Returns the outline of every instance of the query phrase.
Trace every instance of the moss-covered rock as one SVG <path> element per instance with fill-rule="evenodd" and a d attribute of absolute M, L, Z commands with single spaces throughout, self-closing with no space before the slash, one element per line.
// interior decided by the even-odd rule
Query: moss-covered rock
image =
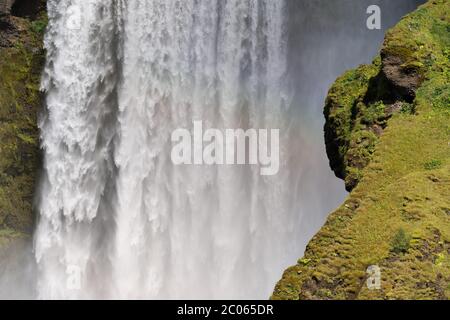
<path fill-rule="evenodd" d="M 381 131 L 386 123 L 385 107 L 381 100 L 368 103 L 364 100 L 371 82 L 381 71 L 381 62 L 378 58 L 372 65 L 364 65 L 355 70 L 351 70 L 338 79 L 329 92 L 327 99 L 324 113 L 327 120 L 325 127 L 325 139 L 331 167 L 339 178 L 346 179 L 347 189 L 351 190 L 356 184 L 360 177 L 360 170 L 367 165 L 374 150 L 374 146 Z"/>
<path fill-rule="evenodd" d="M 373 63 L 348 72 L 337 80 L 331 89 L 325 106 L 327 148 L 332 168 L 338 176 L 346 180 L 347 189 L 353 190 L 345 204 L 330 216 L 326 224 L 308 245 L 304 258 L 286 271 L 274 291 L 272 299 L 448 299 L 450 295 L 450 56 L 450 8 L 447 0 L 432 0 L 406 17 L 394 28 L 388 32 L 381 54 Z M 366 284 L 368 277 L 367 268 L 374 265 L 381 269 L 381 290 L 371 290 Z"/>
<path fill-rule="evenodd" d="M 45 1 L 40 1 L 40 13 L 32 17 L 23 17 L 9 16 L 3 17 L 0 29 L 0 153 L 0 248 L 16 239 L 29 237 L 33 226 L 32 203 L 37 171 L 40 159 L 39 150 L 39 135 L 37 125 L 37 115 L 41 105 L 40 82 L 40 76 L 44 60 L 44 52 L 42 39 L 46 18 L 44 7 Z"/>

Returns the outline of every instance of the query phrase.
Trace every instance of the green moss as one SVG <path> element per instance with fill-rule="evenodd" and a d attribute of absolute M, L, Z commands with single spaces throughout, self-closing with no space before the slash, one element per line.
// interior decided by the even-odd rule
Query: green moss
<path fill-rule="evenodd" d="M 404 103 L 402 106 L 401 111 L 403 114 L 407 114 L 412 115 L 416 113 L 416 108 L 415 104 L 411 103 Z"/>
<path fill-rule="evenodd" d="M 386 118 L 386 107 L 382 100 L 377 102 L 373 103 L 368 106 L 366 106 L 363 104 L 359 105 L 361 106 L 359 110 L 361 120 L 361 124 L 366 125 L 385 124 Z"/>
<path fill-rule="evenodd" d="M 31 25 L 31 29 L 34 33 L 38 35 L 43 34 L 46 28 L 48 23 L 48 19 L 46 15 L 44 14 L 40 16 L 38 20 L 33 21 Z"/>
<path fill-rule="evenodd" d="M 397 112 L 412 114 L 416 113 L 416 104 L 409 101 L 410 97 L 406 97 L 404 92 L 394 92 L 396 84 L 390 83 L 383 74 L 384 61 L 379 56 L 372 65 L 364 65 L 354 70 L 349 71 L 337 80 L 329 92 L 325 109 L 326 122 L 325 133 L 327 148 L 331 166 L 338 177 L 345 179 L 347 188 L 350 192 L 359 182 L 361 163 L 369 163 L 372 158 L 372 151 L 365 152 L 351 149 L 360 147 L 354 140 L 356 132 L 368 130 L 380 135 L 387 125 L 389 119 Z M 429 87 L 435 91 L 430 93 L 433 108 L 450 109 L 450 92 L 448 88 L 448 82 L 450 78 L 449 67 L 449 26 L 447 13 L 444 9 L 440 12 L 434 11 L 435 7 L 444 6 L 445 1 L 441 0 L 419 9 L 412 15 L 407 16 L 393 29 L 387 33 L 381 56 L 385 59 L 389 59 L 391 64 L 398 59 L 398 66 L 405 77 L 411 77 L 410 81 L 421 83 L 426 82 L 428 86 L 431 81 L 435 82 Z M 355 152 L 359 155 L 355 164 L 353 161 Z M 365 159 L 361 159 L 361 155 L 365 155 Z M 373 148 L 371 143 L 367 148 Z"/>
<path fill-rule="evenodd" d="M 0 53 L 2 58 L 0 62 L 0 183 L 0 245 L 8 243 L 13 239 L 31 232 L 33 222 L 32 205 L 37 169 L 40 161 L 38 137 L 37 116 L 41 103 L 41 95 L 39 89 L 41 71 L 44 60 L 44 54 L 42 38 L 46 23 L 46 15 L 43 11 L 34 21 L 15 17 L 11 18 L 13 26 L 17 29 L 16 34 L 11 39 L 13 46 L 4 48 L 0 47 Z"/>
<path fill-rule="evenodd" d="M 447 1 L 434 0 L 427 3 L 405 18 L 387 34 L 382 55 L 394 53 L 401 57 L 400 64 L 411 64 L 422 70 L 423 80 L 416 91 L 414 101 L 402 101 L 400 111 L 384 119 L 381 110 L 390 98 L 389 88 L 377 77 L 380 70 L 378 57 L 373 65 L 363 66 L 340 77 L 331 90 L 326 105 L 328 149 L 330 157 L 335 155 L 335 169 L 340 167 L 345 178 L 358 181 L 344 205 L 330 215 L 326 224 L 308 245 L 304 258 L 286 271 L 274 291 L 272 299 L 450 299 L 450 197 L 450 107 L 449 100 L 450 86 L 448 49 L 450 17 L 450 8 Z M 365 284 L 367 278 L 366 271 L 369 265 L 379 265 L 382 277 L 381 290 L 369 290 Z M 374 124 L 384 127 L 381 135 L 370 129 Z M 308 264 L 302 263 L 303 259 L 308 259 Z"/>
<path fill-rule="evenodd" d="M 392 242 L 391 247 L 392 245 L 391 251 L 395 253 L 406 253 L 408 250 L 410 246 L 410 238 L 402 228 L 398 230 L 393 239 Z"/>
<path fill-rule="evenodd" d="M 361 122 L 372 122 L 370 113 L 372 112 L 371 108 L 367 108 L 363 102 L 369 86 L 370 80 L 380 72 L 381 65 L 380 60 L 376 60 L 372 65 L 364 65 L 355 70 L 351 70 L 338 79 L 329 92 L 324 113 L 327 120 L 325 127 L 325 131 L 327 151 L 330 156 L 331 167 L 336 173 L 338 177 L 345 178 L 348 174 L 347 169 L 348 159 L 346 159 L 347 152 L 356 146 L 352 144 L 355 131 L 359 131 L 361 127 Z"/>
<path fill-rule="evenodd" d="M 308 265 L 311 261 L 311 259 L 301 258 L 303 259 L 299 259 L 298 263 L 302 265 Z"/>
<path fill-rule="evenodd" d="M 424 168 L 427 170 L 433 170 L 441 168 L 442 164 L 443 163 L 439 160 L 431 160 L 431 161 L 424 164 Z"/>

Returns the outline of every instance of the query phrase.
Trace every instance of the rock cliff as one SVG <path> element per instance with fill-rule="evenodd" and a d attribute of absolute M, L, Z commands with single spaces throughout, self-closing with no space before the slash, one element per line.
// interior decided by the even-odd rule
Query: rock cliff
<path fill-rule="evenodd" d="M 450 63 L 450 7 L 447 0 L 430 0 L 388 32 L 380 56 L 370 65 L 363 65 L 342 75 L 330 89 L 325 108 L 325 138 L 331 166 L 337 176 L 345 180 L 347 189 L 352 192 L 342 207 L 332 214 L 325 225 L 309 244 L 304 257 L 286 271 L 274 291 L 272 299 L 448 299 L 450 295 Z M 366 271 L 375 269 L 380 269 L 381 288 L 374 288 L 366 283 L 375 275 Z"/>
<path fill-rule="evenodd" d="M 32 207 L 37 170 L 39 165 L 39 142 L 37 124 L 37 115 L 41 106 L 40 81 L 40 76 L 44 60 L 44 54 L 42 37 L 46 24 L 45 1 L 0 1 L 0 54 L 0 200 L 0 263 L 3 250 L 10 243 L 17 239 L 28 239 L 32 232 L 34 219 Z"/>

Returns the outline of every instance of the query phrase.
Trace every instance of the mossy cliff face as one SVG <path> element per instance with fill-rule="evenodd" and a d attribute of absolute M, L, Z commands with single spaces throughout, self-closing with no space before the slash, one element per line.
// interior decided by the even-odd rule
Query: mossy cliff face
<path fill-rule="evenodd" d="M 28 8 L 24 3 L 17 11 L 25 14 L 20 17 L 4 13 L 0 18 L 0 250 L 16 239 L 29 238 L 33 225 L 32 203 L 37 171 L 39 164 L 39 144 L 37 124 L 37 117 L 41 104 L 41 95 L 39 91 L 40 76 L 44 60 L 44 54 L 42 38 L 46 23 L 45 6 L 45 1 L 28 1 Z"/>
<path fill-rule="evenodd" d="M 325 108 L 327 149 L 332 169 L 346 181 L 347 190 L 353 190 L 345 204 L 330 216 L 326 224 L 308 245 L 304 258 L 287 270 L 275 289 L 272 299 L 448 299 L 450 295 L 450 52 L 450 7 L 447 0 L 434 0 L 427 3 L 405 18 L 387 34 L 383 49 L 372 65 L 365 65 L 348 72 L 338 79 L 329 92 Z M 377 265 L 381 271 L 381 289 L 371 290 L 367 287 L 368 266 Z"/>

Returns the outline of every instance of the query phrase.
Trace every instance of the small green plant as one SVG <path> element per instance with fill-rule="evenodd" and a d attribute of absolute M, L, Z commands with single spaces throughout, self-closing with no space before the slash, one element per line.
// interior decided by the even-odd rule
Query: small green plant
<path fill-rule="evenodd" d="M 442 266 L 445 261 L 445 255 L 442 251 L 442 253 L 440 253 L 436 255 L 435 264 L 437 266 Z"/>
<path fill-rule="evenodd" d="M 45 19 L 41 19 L 33 22 L 32 23 L 31 27 L 33 32 L 37 33 L 38 34 L 43 34 L 47 26 L 47 20 Z"/>
<path fill-rule="evenodd" d="M 404 102 L 402 106 L 401 113 L 406 114 L 415 114 L 416 112 L 416 108 L 414 104 L 412 103 L 408 103 Z"/>
<path fill-rule="evenodd" d="M 298 260 L 298 264 L 305 266 L 309 264 L 311 261 L 311 259 L 303 258 Z"/>
<path fill-rule="evenodd" d="M 443 53 L 446 58 L 450 59 L 450 49 L 444 49 Z"/>
<path fill-rule="evenodd" d="M 386 107 L 382 101 L 377 102 L 370 105 L 362 111 L 361 123 L 368 125 L 376 124 L 379 123 L 384 124 L 386 118 L 385 111 Z"/>
<path fill-rule="evenodd" d="M 402 228 L 397 231 L 392 241 L 392 251 L 397 254 L 401 253 L 405 253 L 409 250 L 411 237 L 407 235 L 405 231 Z"/>
<path fill-rule="evenodd" d="M 441 168 L 442 164 L 443 163 L 439 160 L 432 160 L 424 164 L 424 168 L 427 170 L 433 170 Z"/>

